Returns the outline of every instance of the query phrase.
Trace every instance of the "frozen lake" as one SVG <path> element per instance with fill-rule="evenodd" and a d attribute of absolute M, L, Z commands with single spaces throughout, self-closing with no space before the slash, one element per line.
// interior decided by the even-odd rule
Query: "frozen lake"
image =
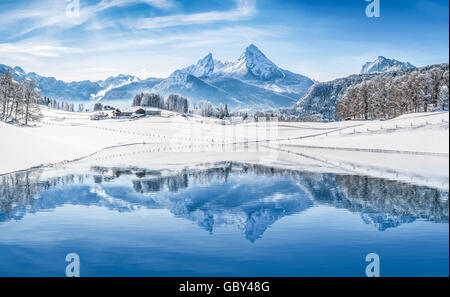
<path fill-rule="evenodd" d="M 366 254 L 377 253 L 381 258 L 381 276 L 449 276 L 449 225 L 448 184 L 444 189 L 398 181 L 359 175 L 311 172 L 242 163 L 224 162 L 205 166 L 173 171 L 134 167 L 63 167 L 33 170 L 0 177 L 0 276 L 65 276 L 65 256 L 70 253 L 78 253 L 81 263 L 81 276 L 365 276 Z"/>

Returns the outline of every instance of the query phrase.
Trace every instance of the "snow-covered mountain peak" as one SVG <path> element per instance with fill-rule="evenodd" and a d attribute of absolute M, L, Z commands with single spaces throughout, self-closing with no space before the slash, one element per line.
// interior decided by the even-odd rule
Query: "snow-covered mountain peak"
<path fill-rule="evenodd" d="M 209 53 L 208 55 L 203 58 L 204 59 L 199 60 L 199 62 L 205 62 L 207 63 L 213 61 L 213 57 L 212 53 Z"/>
<path fill-rule="evenodd" d="M 417 68 L 416 67 L 408 62 L 403 62 L 393 59 L 389 59 L 383 56 L 378 56 L 378 57 L 375 61 L 364 64 L 361 71 L 361 74 L 379 73 L 395 71 L 405 70 L 413 68 Z"/>
<path fill-rule="evenodd" d="M 232 73 L 237 74 L 244 76 L 249 74 L 260 80 L 271 80 L 279 78 L 283 78 L 286 76 L 281 69 L 277 66 L 262 53 L 255 45 L 251 44 L 252 45 L 248 46 L 239 59 L 233 66 L 231 70 Z"/>
<path fill-rule="evenodd" d="M 244 51 L 242 55 L 242 56 L 251 55 L 251 54 L 264 56 L 267 59 L 264 54 L 260 51 L 258 47 L 253 44 L 250 44 Z"/>
<path fill-rule="evenodd" d="M 209 75 L 213 73 L 215 68 L 215 61 L 211 53 L 208 54 L 208 55 L 198 61 L 196 65 L 192 65 L 182 70 L 184 72 L 188 74 L 190 74 L 197 77 L 204 77 Z"/>
<path fill-rule="evenodd" d="M 282 79 L 286 77 L 285 72 L 265 56 L 255 45 L 252 44 L 247 47 L 238 60 L 234 62 L 223 62 L 213 58 L 212 54 L 209 54 L 205 57 L 201 59 L 196 64 L 180 70 L 183 72 L 201 78 L 224 76 L 240 79 L 265 81 L 274 81 L 278 79 Z"/>
<path fill-rule="evenodd" d="M 249 45 L 237 61 L 231 62 L 214 59 L 213 54 L 208 54 L 193 65 L 173 72 L 169 78 L 165 79 L 153 87 L 151 91 L 165 95 L 173 93 L 185 96 L 193 101 L 208 100 L 215 104 L 222 103 L 227 103 L 229 107 L 251 109 L 275 108 L 282 106 L 289 106 L 305 94 L 308 89 L 314 82 L 306 77 L 280 68 L 271 61 L 254 45 Z"/>

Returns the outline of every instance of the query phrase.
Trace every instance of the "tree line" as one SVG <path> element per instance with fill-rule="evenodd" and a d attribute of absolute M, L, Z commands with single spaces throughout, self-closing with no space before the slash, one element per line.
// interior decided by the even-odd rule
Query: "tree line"
<path fill-rule="evenodd" d="M 153 107 L 181 113 L 188 113 L 189 107 L 189 102 L 187 98 L 174 94 L 169 95 L 166 100 L 162 95 L 153 93 L 149 94 L 145 93 L 142 93 L 135 96 L 132 102 L 132 106 Z"/>
<path fill-rule="evenodd" d="M 37 90 L 37 86 L 35 82 L 31 80 L 15 81 L 13 73 L 7 70 L 4 75 L 0 77 L 0 120 L 7 122 L 17 122 L 15 123 L 23 122 L 26 126 L 29 121 L 38 120 L 42 117 L 39 106 L 39 101 L 41 96 Z"/>
<path fill-rule="evenodd" d="M 153 107 L 181 113 L 190 113 L 200 115 L 206 117 L 216 117 L 222 119 L 230 116 L 230 111 L 227 104 L 220 104 L 217 109 L 211 102 L 204 100 L 199 101 L 195 103 L 191 110 L 189 108 L 189 100 L 182 96 L 175 94 L 171 94 L 165 99 L 162 95 L 153 93 L 142 93 L 135 96 L 132 102 L 132 106 Z"/>
<path fill-rule="evenodd" d="M 75 107 L 74 103 L 67 102 L 63 101 L 59 101 L 54 99 L 51 99 L 47 97 L 44 97 L 39 100 L 38 99 L 38 104 L 44 105 L 54 109 L 62 110 L 70 112 L 75 112 Z M 84 104 L 79 103 L 78 106 L 77 111 L 80 112 L 84 112 Z"/>
<path fill-rule="evenodd" d="M 214 106 L 211 102 L 204 100 L 202 100 L 195 103 L 194 106 L 192 113 L 195 114 L 205 117 L 215 117 L 221 119 L 223 119 L 227 117 L 230 117 L 231 114 L 227 104 L 220 104 L 218 108 L 214 107 Z"/>
<path fill-rule="evenodd" d="M 348 88 L 347 92 L 338 103 L 336 114 L 339 119 L 390 119 L 406 113 L 421 112 L 425 112 L 433 110 L 448 110 L 449 106 L 449 64 L 441 64 L 405 72 L 391 73 L 379 75 Z"/>

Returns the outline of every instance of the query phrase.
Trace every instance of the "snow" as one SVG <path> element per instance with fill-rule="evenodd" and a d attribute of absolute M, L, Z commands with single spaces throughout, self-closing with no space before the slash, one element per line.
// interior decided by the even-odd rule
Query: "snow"
<path fill-rule="evenodd" d="M 234 74 L 240 76 L 244 76 L 249 74 L 263 81 L 268 80 L 273 80 L 279 78 L 283 78 L 286 76 L 280 68 L 279 68 L 262 53 L 254 44 L 248 46 L 237 62 L 230 69 L 229 73 Z"/>
<path fill-rule="evenodd" d="M 337 79 L 332 81 L 315 83 L 307 92 L 292 108 L 282 111 L 289 115 L 299 116 L 303 118 L 308 117 L 313 117 L 319 120 L 328 121 L 332 121 L 337 120 L 336 109 L 339 103 L 344 97 L 350 87 L 355 86 L 367 81 L 376 83 L 377 82 L 383 81 L 386 89 L 398 79 L 401 78 L 404 84 L 393 84 L 396 86 L 407 86 L 406 82 L 411 81 L 414 77 L 415 73 L 419 73 L 428 77 L 436 71 L 444 73 L 448 71 L 448 63 L 433 65 L 418 68 L 413 71 L 412 70 L 399 72 L 376 73 L 355 75 L 351 75 L 347 77 Z M 439 85 L 443 85 L 448 84 L 444 74 L 439 80 Z M 431 88 L 423 88 L 419 91 L 429 96 Z M 420 90 L 414 90 L 416 93 Z"/>
<path fill-rule="evenodd" d="M 221 120 L 198 117 L 184 117 L 173 112 L 163 111 L 161 117 L 148 117 L 136 120 L 112 119 L 92 122 L 89 118 L 92 113 L 75 113 L 43 108 L 44 119 L 30 128 L 0 123 L 0 134 L 3 140 L 0 146 L 0 175 L 46 164 L 54 164 L 81 159 L 71 164 L 137 166 L 141 168 L 181 168 L 225 161 L 234 161 L 268 165 L 285 168 L 300 169 L 316 172 L 326 172 L 342 174 L 354 173 L 394 179 L 448 189 L 449 113 L 425 113 L 405 115 L 389 121 L 355 121 L 324 123 L 305 123 L 291 122 L 223 124 Z"/>
<path fill-rule="evenodd" d="M 193 75 L 200 78 L 215 75 L 221 75 L 230 76 L 236 78 L 244 78 L 249 75 L 253 76 L 255 78 L 263 80 L 273 80 L 279 78 L 284 78 L 285 76 L 282 70 L 266 57 L 254 44 L 248 46 L 236 62 L 224 62 L 214 59 L 211 53 L 199 61 L 195 64 L 181 70 L 181 72 Z"/>
<path fill-rule="evenodd" d="M 408 62 L 401 62 L 394 59 L 389 59 L 382 56 L 379 56 L 375 61 L 364 64 L 361 71 L 361 74 L 380 73 L 384 72 L 388 72 L 404 70 L 415 68 L 416 67 Z"/>
<path fill-rule="evenodd" d="M 449 150 L 448 112 L 441 113 L 427 113 L 409 114 L 387 121 L 351 121 L 345 123 L 352 123 L 354 127 L 342 129 L 343 125 L 341 121 L 330 125 L 337 127 L 333 133 L 330 129 L 328 134 L 322 134 L 316 137 L 298 139 L 283 143 L 308 146 L 340 148 L 348 148 L 372 150 L 386 150 L 408 152 L 417 152 L 443 154 L 448 154 Z"/>
<path fill-rule="evenodd" d="M 116 77 L 111 77 L 107 79 L 107 80 L 103 82 L 99 82 L 99 85 L 104 88 L 96 94 L 91 94 L 92 99 L 96 100 L 100 100 L 105 97 L 106 94 L 110 91 L 117 88 L 128 85 L 132 83 L 139 82 L 140 80 L 139 78 L 132 76 L 122 75 L 120 75 Z"/>
<path fill-rule="evenodd" d="M 193 75 L 197 77 L 202 77 L 207 76 L 213 73 L 215 69 L 215 62 L 211 53 L 207 55 L 207 56 L 200 60 L 198 62 L 196 65 L 192 65 L 186 68 L 181 70 L 181 72 L 187 73 Z"/>
<path fill-rule="evenodd" d="M 213 54 L 209 54 L 195 64 L 180 70 L 173 72 L 171 76 L 153 87 L 150 92 L 165 94 L 176 93 L 189 98 L 193 102 L 205 100 L 215 103 L 229 104 L 231 108 L 242 110 L 249 110 L 268 109 L 291 106 L 302 96 L 306 93 L 309 87 L 313 85 L 313 81 L 304 76 L 281 69 L 271 61 L 254 45 L 249 45 L 236 62 L 223 62 L 213 58 Z M 187 83 L 194 79 L 188 79 L 188 75 L 197 78 L 197 83 Z M 237 99 L 229 101 L 232 97 Z"/>

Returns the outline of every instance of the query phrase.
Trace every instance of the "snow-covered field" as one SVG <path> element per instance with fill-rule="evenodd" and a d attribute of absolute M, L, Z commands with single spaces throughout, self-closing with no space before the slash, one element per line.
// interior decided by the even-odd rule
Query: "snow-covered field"
<path fill-rule="evenodd" d="M 322 147 L 347 148 L 369 150 L 382 150 L 408 152 L 440 154 L 449 154 L 449 118 L 448 113 L 418 113 L 404 115 L 388 121 L 378 121 L 352 122 L 356 126 L 344 129 L 337 128 L 334 132 L 327 133 L 316 137 L 312 137 L 281 142 L 286 145 L 294 145 Z M 339 127 L 343 123 L 337 123 Z"/>
<path fill-rule="evenodd" d="M 347 172 L 370 169 L 375 176 L 389 174 L 405 174 L 410 177 L 412 171 L 419 181 L 427 176 L 439 183 L 446 178 L 448 188 L 449 113 L 433 113 L 411 114 L 387 121 L 356 121 L 325 123 L 244 123 L 233 125 L 222 125 L 221 121 L 197 117 L 185 117 L 164 110 L 161 117 L 149 117 L 136 120 L 114 119 L 91 121 L 89 113 L 73 113 L 43 108 L 44 119 L 31 128 L 0 123 L 0 135 L 2 139 L 0 146 L 0 174 L 26 169 L 44 164 L 52 164 L 79 159 L 89 156 L 86 160 L 115 163 L 120 162 L 125 165 L 166 167 L 195 165 L 209 162 L 232 161 L 263 163 L 286 167 L 304 167 L 310 170 L 318 170 L 322 167 L 331 172 Z"/>

